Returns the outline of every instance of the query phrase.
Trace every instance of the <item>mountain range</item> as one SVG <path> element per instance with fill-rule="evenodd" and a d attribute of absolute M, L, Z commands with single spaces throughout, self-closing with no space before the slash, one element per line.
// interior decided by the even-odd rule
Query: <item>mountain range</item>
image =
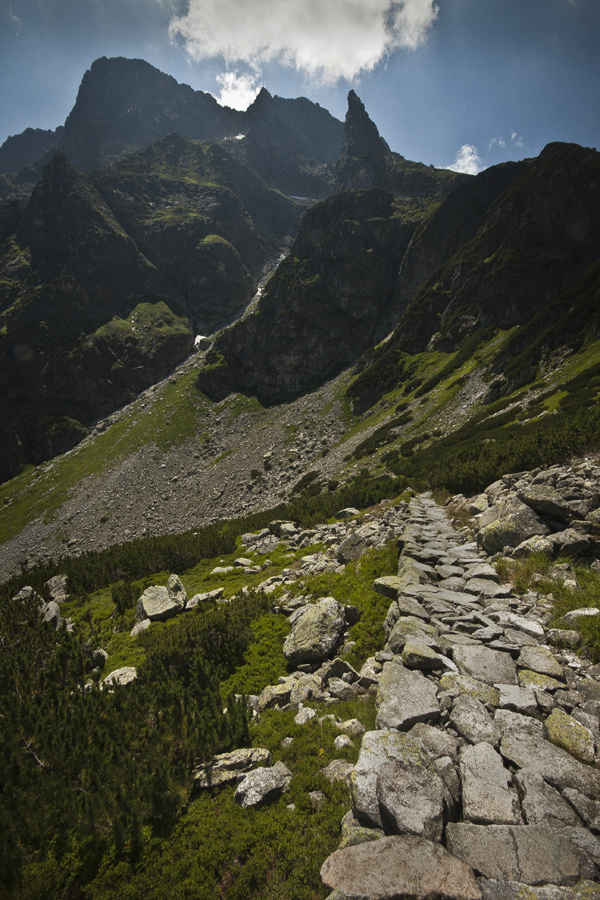
<path fill-rule="evenodd" d="M 263 89 L 246 112 L 229 110 L 139 60 L 100 59 L 85 74 L 72 114 L 52 133 L 28 129 L 0 147 L 0 715 L 0 892 L 15 898 L 192 898 L 317 897 L 384 897 L 513 900 L 526 896 L 578 900 L 598 895 L 599 712 L 600 468 L 600 153 L 574 144 L 552 142 L 535 158 L 503 164 L 471 176 L 406 160 L 384 142 L 359 97 L 351 90 L 344 124 L 307 99 L 284 100 Z"/>
<path fill-rule="evenodd" d="M 433 445 L 472 417 L 484 421 L 498 407 L 513 409 L 515 424 L 528 402 L 537 403 L 535 421 L 570 405 L 564 385 L 589 369 L 583 408 L 595 398 L 600 219 L 598 151 L 570 144 L 549 144 L 537 158 L 501 164 L 472 177 L 410 161 L 388 148 L 354 90 L 349 93 L 345 124 L 309 100 L 272 97 L 264 87 L 245 113 L 219 106 L 211 95 L 192 90 L 140 60 L 99 59 L 84 76 L 75 105 L 64 125 L 52 132 L 25 131 L 0 147 L 2 214 L 0 221 L 0 393 L 4 413 L 0 430 L 0 479 L 7 484 L 6 503 L 12 503 L 11 479 L 76 447 L 85 454 L 105 425 L 185 362 L 187 391 L 195 412 L 181 434 L 215 434 L 214 406 L 231 400 L 266 411 L 332 389 L 344 411 L 335 435 L 340 447 L 354 434 L 380 433 L 370 449 L 389 445 L 387 462 L 375 454 L 370 461 L 375 471 L 401 470 L 408 458 L 397 447 Z M 322 464 L 323 474 L 342 476 L 354 451 L 348 446 Z M 263 506 L 289 488 L 263 483 L 250 503 Z M 213 461 L 198 467 L 197 478 L 220 480 Z M 102 541 L 122 540 L 134 522 L 124 522 Z M 223 448 L 237 458 L 237 436 L 222 435 Z M 276 440 L 266 427 L 259 448 L 264 455 Z M 197 352 L 197 335 L 212 336 L 208 353 Z M 409 420 L 395 426 L 399 404 Z M 452 405 L 462 412 L 450 422 Z"/>

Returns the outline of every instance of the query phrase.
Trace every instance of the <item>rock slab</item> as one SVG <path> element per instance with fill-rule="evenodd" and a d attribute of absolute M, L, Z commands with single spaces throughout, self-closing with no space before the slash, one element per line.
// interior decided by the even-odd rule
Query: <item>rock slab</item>
<path fill-rule="evenodd" d="M 409 900 L 480 900 L 482 895 L 470 867 L 448 853 L 441 845 L 417 836 L 402 835 L 382 838 L 376 841 L 338 850 L 328 857 L 321 868 L 321 877 L 324 884 L 336 892 L 334 896 L 341 898 L 360 897 L 366 900 Z"/>

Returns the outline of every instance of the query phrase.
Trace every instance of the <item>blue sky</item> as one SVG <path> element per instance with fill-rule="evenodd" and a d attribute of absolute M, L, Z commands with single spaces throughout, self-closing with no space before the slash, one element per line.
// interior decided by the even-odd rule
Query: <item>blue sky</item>
<path fill-rule="evenodd" d="M 600 0 L 289 0 L 0 0 L 0 142 L 27 127 L 53 128 L 63 123 L 74 103 L 83 73 L 98 56 L 140 57 L 195 88 L 207 91 L 238 106 L 249 102 L 261 85 L 284 97 L 308 96 L 343 120 L 349 88 L 356 90 L 389 146 L 409 159 L 474 171 L 505 160 L 537 155 L 548 142 L 558 140 L 600 146 Z"/>

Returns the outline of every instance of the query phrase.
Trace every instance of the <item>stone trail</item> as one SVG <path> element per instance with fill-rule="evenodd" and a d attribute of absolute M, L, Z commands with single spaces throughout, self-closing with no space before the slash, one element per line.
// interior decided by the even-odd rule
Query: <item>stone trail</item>
<path fill-rule="evenodd" d="M 502 584 L 484 549 L 463 529 L 458 532 L 428 494 L 386 510 L 382 518 L 363 517 L 303 534 L 288 523 L 272 523 L 269 530 L 243 538 L 249 551 L 284 537 L 293 547 L 325 540 L 328 552 L 304 559 L 300 568 L 262 583 L 265 591 L 289 584 L 310 571 L 337 570 L 372 546 L 395 537 L 399 547 L 398 575 L 378 578 L 373 587 L 391 600 L 385 623 L 386 645 L 357 672 L 337 655 L 347 648 L 353 610 L 329 598 L 280 598 L 280 609 L 293 623 L 284 652 L 296 670 L 250 700 L 258 714 L 268 708 L 298 708 L 297 724 L 308 722 L 316 713 L 304 704 L 316 701 L 330 703 L 376 690 L 376 730 L 364 734 L 356 766 L 334 759 L 324 774 L 350 783 L 353 808 L 343 820 L 341 847 L 323 863 L 322 880 L 332 890 L 330 900 L 411 898 L 460 900 L 575 900 L 600 897 L 600 752 L 600 685 L 596 668 L 550 640 L 562 641 L 565 631 L 547 629 L 552 604 L 541 594 L 516 595 L 510 585 Z M 334 719 L 337 728 L 360 737 L 360 728 Z M 246 796 L 246 773 L 239 771 L 240 796 Z M 261 774 L 256 781 L 277 782 L 286 790 L 286 777 L 270 780 Z"/>
<path fill-rule="evenodd" d="M 569 651 L 549 646 L 545 627 L 550 619 L 547 601 L 535 593 L 518 596 L 502 584 L 481 547 L 453 528 L 446 515 L 426 494 L 411 501 L 400 540 L 398 577 L 379 579 L 375 587 L 392 599 L 385 625 L 387 644 L 374 660 L 377 679 L 377 730 L 365 734 L 351 778 L 355 840 L 345 835 L 341 848 L 325 861 L 321 873 L 333 900 L 357 898 L 485 898 L 489 900 L 599 898 L 600 834 L 600 797 L 599 744 L 600 687 L 594 669 Z"/>

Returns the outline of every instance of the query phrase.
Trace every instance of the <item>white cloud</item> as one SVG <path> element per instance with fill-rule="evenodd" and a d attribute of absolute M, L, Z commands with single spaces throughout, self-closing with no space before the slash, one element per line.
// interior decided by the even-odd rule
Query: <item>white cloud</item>
<path fill-rule="evenodd" d="M 14 13 L 12 4 L 9 9 L 9 15 L 16 28 L 18 34 L 23 25 L 23 21 Z"/>
<path fill-rule="evenodd" d="M 523 146 L 523 142 L 522 137 L 518 135 L 514 130 L 511 134 L 511 140 L 517 147 L 522 148 Z"/>
<path fill-rule="evenodd" d="M 246 74 L 238 75 L 237 69 L 233 72 L 226 72 L 216 76 L 216 80 L 221 89 L 220 94 L 215 96 L 220 105 L 239 110 L 246 110 L 256 97 L 260 90 L 260 85 L 256 86 L 256 77 Z"/>
<path fill-rule="evenodd" d="M 506 141 L 501 137 L 494 137 L 487 146 L 490 151 L 496 144 L 501 148 L 506 148 Z"/>
<path fill-rule="evenodd" d="M 398 48 L 415 49 L 424 42 L 437 16 L 438 8 L 433 0 L 292 0 L 190 0 L 187 13 L 170 21 L 171 39 L 181 38 L 189 55 L 197 60 L 222 56 L 229 64 L 244 62 L 258 71 L 263 64 L 277 60 L 325 83 L 334 83 L 341 78 L 351 80 L 361 72 L 371 70 L 383 59 Z"/>
<path fill-rule="evenodd" d="M 453 171 L 468 174 L 474 175 L 481 171 L 483 167 L 482 162 L 478 154 L 478 150 L 474 145 L 464 144 L 459 151 L 454 163 L 446 168 Z"/>

